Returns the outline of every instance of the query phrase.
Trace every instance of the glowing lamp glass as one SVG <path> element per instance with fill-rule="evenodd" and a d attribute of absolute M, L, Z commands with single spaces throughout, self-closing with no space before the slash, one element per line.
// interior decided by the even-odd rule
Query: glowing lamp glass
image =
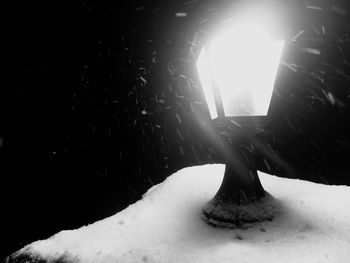
<path fill-rule="evenodd" d="M 218 117 L 216 104 L 221 103 L 223 107 L 225 116 L 262 116 L 267 115 L 278 67 L 284 44 L 284 41 L 281 41 L 269 39 L 268 35 L 258 27 L 254 26 L 237 26 L 228 29 L 221 32 L 213 38 L 213 40 L 203 47 L 197 61 L 197 68 L 200 80 L 212 119 Z M 219 93 L 219 103 L 217 98 Z"/>

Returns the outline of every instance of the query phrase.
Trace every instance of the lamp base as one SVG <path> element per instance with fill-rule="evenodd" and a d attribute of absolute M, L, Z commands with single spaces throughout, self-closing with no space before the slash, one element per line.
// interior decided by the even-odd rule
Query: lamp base
<path fill-rule="evenodd" d="M 237 204 L 231 200 L 223 199 L 217 196 L 207 203 L 203 210 L 203 220 L 207 223 L 213 226 L 219 227 L 230 228 L 241 228 L 245 229 L 250 225 L 254 223 L 265 221 L 270 221 L 278 214 L 280 210 L 280 206 L 277 201 L 269 193 L 265 192 L 265 196 L 260 199 L 255 201 Z"/>

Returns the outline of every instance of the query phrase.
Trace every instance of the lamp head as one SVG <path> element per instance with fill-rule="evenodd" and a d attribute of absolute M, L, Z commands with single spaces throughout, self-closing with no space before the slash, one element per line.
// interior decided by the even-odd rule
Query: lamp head
<path fill-rule="evenodd" d="M 237 23 L 237 21 L 232 23 L 226 23 L 223 27 L 201 50 L 197 61 L 197 69 L 212 120 L 217 117 L 252 116 L 262 116 L 267 115 L 278 67 L 284 44 L 282 40 L 273 39 L 269 33 L 261 25 L 252 23 Z"/>

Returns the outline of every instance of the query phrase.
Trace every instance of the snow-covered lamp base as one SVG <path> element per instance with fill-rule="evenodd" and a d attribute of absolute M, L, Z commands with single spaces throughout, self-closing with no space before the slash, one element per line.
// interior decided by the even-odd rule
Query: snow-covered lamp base
<path fill-rule="evenodd" d="M 261 173 L 259 175 L 264 188 L 280 202 L 282 212 L 272 220 L 256 224 L 247 229 L 227 229 L 211 227 L 201 220 L 203 207 L 212 197 L 220 185 L 224 172 L 224 165 L 217 164 L 185 168 L 169 177 L 165 182 L 151 188 L 141 200 L 113 216 L 76 230 L 63 231 L 46 240 L 34 242 L 11 256 L 4 262 L 81 262 L 85 263 L 148 262 L 202 262 L 309 262 L 350 262 L 350 186 L 328 186 L 300 180 L 285 179 Z"/>
<path fill-rule="evenodd" d="M 270 221 L 277 216 L 278 216 L 280 208 L 278 201 L 273 198 L 269 193 L 265 192 L 265 197 L 255 202 L 249 202 L 245 204 L 236 205 L 236 202 L 229 202 L 215 198 L 208 202 L 205 206 L 203 210 L 203 220 L 209 224 L 217 227 L 234 228 L 238 228 L 245 229 L 251 225 L 257 223 L 257 222 Z"/>

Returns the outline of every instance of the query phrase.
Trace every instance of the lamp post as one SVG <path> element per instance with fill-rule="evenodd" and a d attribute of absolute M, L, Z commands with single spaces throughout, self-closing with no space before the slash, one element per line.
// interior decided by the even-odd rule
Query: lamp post
<path fill-rule="evenodd" d="M 265 191 L 260 182 L 254 162 L 254 154 L 249 139 L 259 131 L 261 124 L 267 114 L 273 90 L 275 80 L 284 44 L 282 40 L 270 39 L 269 35 L 258 25 L 248 24 L 235 24 L 226 26 L 221 30 L 207 43 L 202 47 L 197 60 L 197 69 L 200 81 L 214 126 L 220 134 L 223 144 L 222 151 L 226 162 L 225 171 L 222 183 L 214 198 L 204 207 L 203 212 L 205 221 L 212 225 L 226 227 L 241 227 L 249 223 L 266 220 L 271 220 L 277 211 L 278 207 L 272 196 Z"/>

